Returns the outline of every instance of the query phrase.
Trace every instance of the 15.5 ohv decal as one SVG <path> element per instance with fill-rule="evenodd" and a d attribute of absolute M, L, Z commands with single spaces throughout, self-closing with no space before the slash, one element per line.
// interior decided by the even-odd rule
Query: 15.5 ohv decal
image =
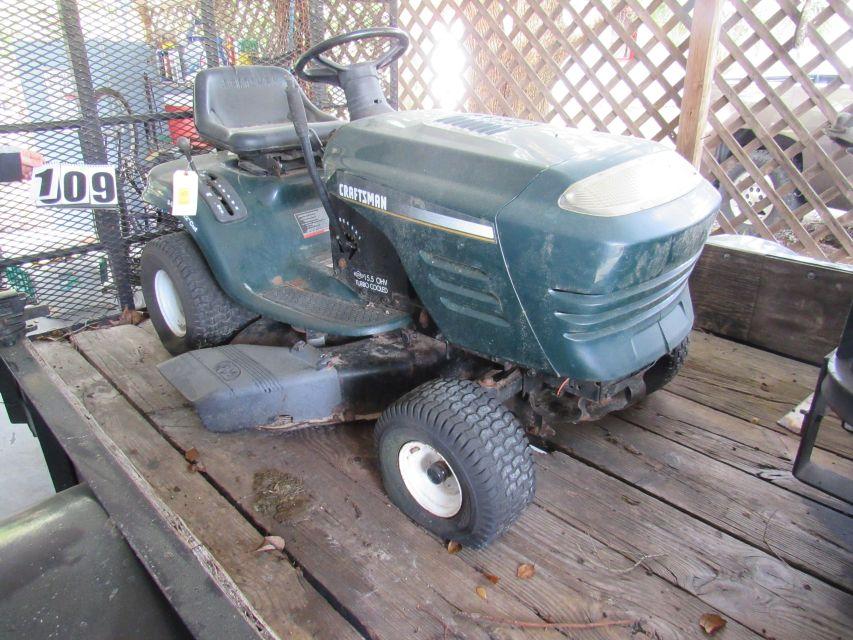
<path fill-rule="evenodd" d="M 383 294 L 388 294 L 389 290 L 389 283 L 388 279 L 377 275 L 365 273 L 357 270 L 352 274 L 355 279 L 355 285 L 364 289 L 377 292 Z"/>

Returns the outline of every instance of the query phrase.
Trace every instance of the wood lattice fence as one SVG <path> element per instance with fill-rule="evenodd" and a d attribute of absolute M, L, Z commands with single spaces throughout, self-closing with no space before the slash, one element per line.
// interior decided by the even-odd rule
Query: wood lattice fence
<path fill-rule="evenodd" d="M 401 108 L 444 108 L 487 112 L 653 139 L 674 144 L 680 122 L 694 9 L 692 0 L 398 0 L 398 25 L 411 33 L 414 44 L 399 68 L 399 97 Z M 851 187 L 853 156 L 825 134 L 840 112 L 853 109 L 850 62 L 853 58 L 853 12 L 842 0 L 726 0 L 722 8 L 722 24 L 713 69 L 710 107 L 701 156 L 701 171 L 719 187 L 724 197 L 717 232 L 750 234 L 779 242 L 800 253 L 841 262 L 853 262 Z"/>

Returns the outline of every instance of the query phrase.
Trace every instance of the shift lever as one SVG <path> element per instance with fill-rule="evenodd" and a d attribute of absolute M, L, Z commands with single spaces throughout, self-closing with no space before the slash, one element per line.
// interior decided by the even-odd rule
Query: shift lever
<path fill-rule="evenodd" d="M 185 157 L 191 170 L 197 173 L 199 173 L 195 166 L 193 162 L 191 153 L 192 149 L 191 144 L 188 138 L 184 136 L 182 136 L 177 139 L 177 147 L 182 153 Z"/>

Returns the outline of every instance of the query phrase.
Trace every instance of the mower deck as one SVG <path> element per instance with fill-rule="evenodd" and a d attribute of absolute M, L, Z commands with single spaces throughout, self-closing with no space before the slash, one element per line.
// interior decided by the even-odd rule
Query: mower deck
<path fill-rule="evenodd" d="M 464 549 L 455 554 L 388 504 L 376 471 L 371 425 L 365 423 L 278 432 L 272 429 L 229 434 L 210 433 L 156 367 L 169 357 L 149 327 L 122 326 L 76 334 L 72 343 L 37 342 L 34 347 L 153 490 L 159 505 L 206 547 L 250 606 L 260 628 L 282 637 L 351 638 L 500 638 L 630 637 L 701 638 L 700 615 L 716 612 L 728 621 L 721 638 L 839 638 L 853 635 L 852 506 L 795 481 L 789 472 L 798 441 L 775 422 L 809 393 L 817 368 L 707 335 L 694 334 L 690 360 L 671 386 L 631 409 L 593 423 L 567 427 L 547 444 L 554 452 L 535 456 L 539 482 L 535 502 L 505 536 L 481 552 Z M 853 443 L 831 420 L 824 427 L 827 439 L 814 454 L 843 474 L 851 474 Z M 613 626 L 580 632 L 503 626 L 500 620 L 534 622 L 631 621 L 632 626 Z M 268 533 L 284 539 L 284 551 L 255 552 Z M 536 574 L 524 580 L 515 575 L 523 562 L 533 564 Z M 766 392 L 755 394 L 756 379 Z"/>

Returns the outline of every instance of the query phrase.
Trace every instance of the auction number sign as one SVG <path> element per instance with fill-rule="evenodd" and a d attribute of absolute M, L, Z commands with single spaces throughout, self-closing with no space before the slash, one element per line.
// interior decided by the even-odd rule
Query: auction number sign
<path fill-rule="evenodd" d="M 32 193 L 37 206 L 60 207 L 115 208 L 118 202 L 117 182 L 115 168 L 109 165 L 60 164 L 49 164 L 34 168 L 32 179 Z"/>

